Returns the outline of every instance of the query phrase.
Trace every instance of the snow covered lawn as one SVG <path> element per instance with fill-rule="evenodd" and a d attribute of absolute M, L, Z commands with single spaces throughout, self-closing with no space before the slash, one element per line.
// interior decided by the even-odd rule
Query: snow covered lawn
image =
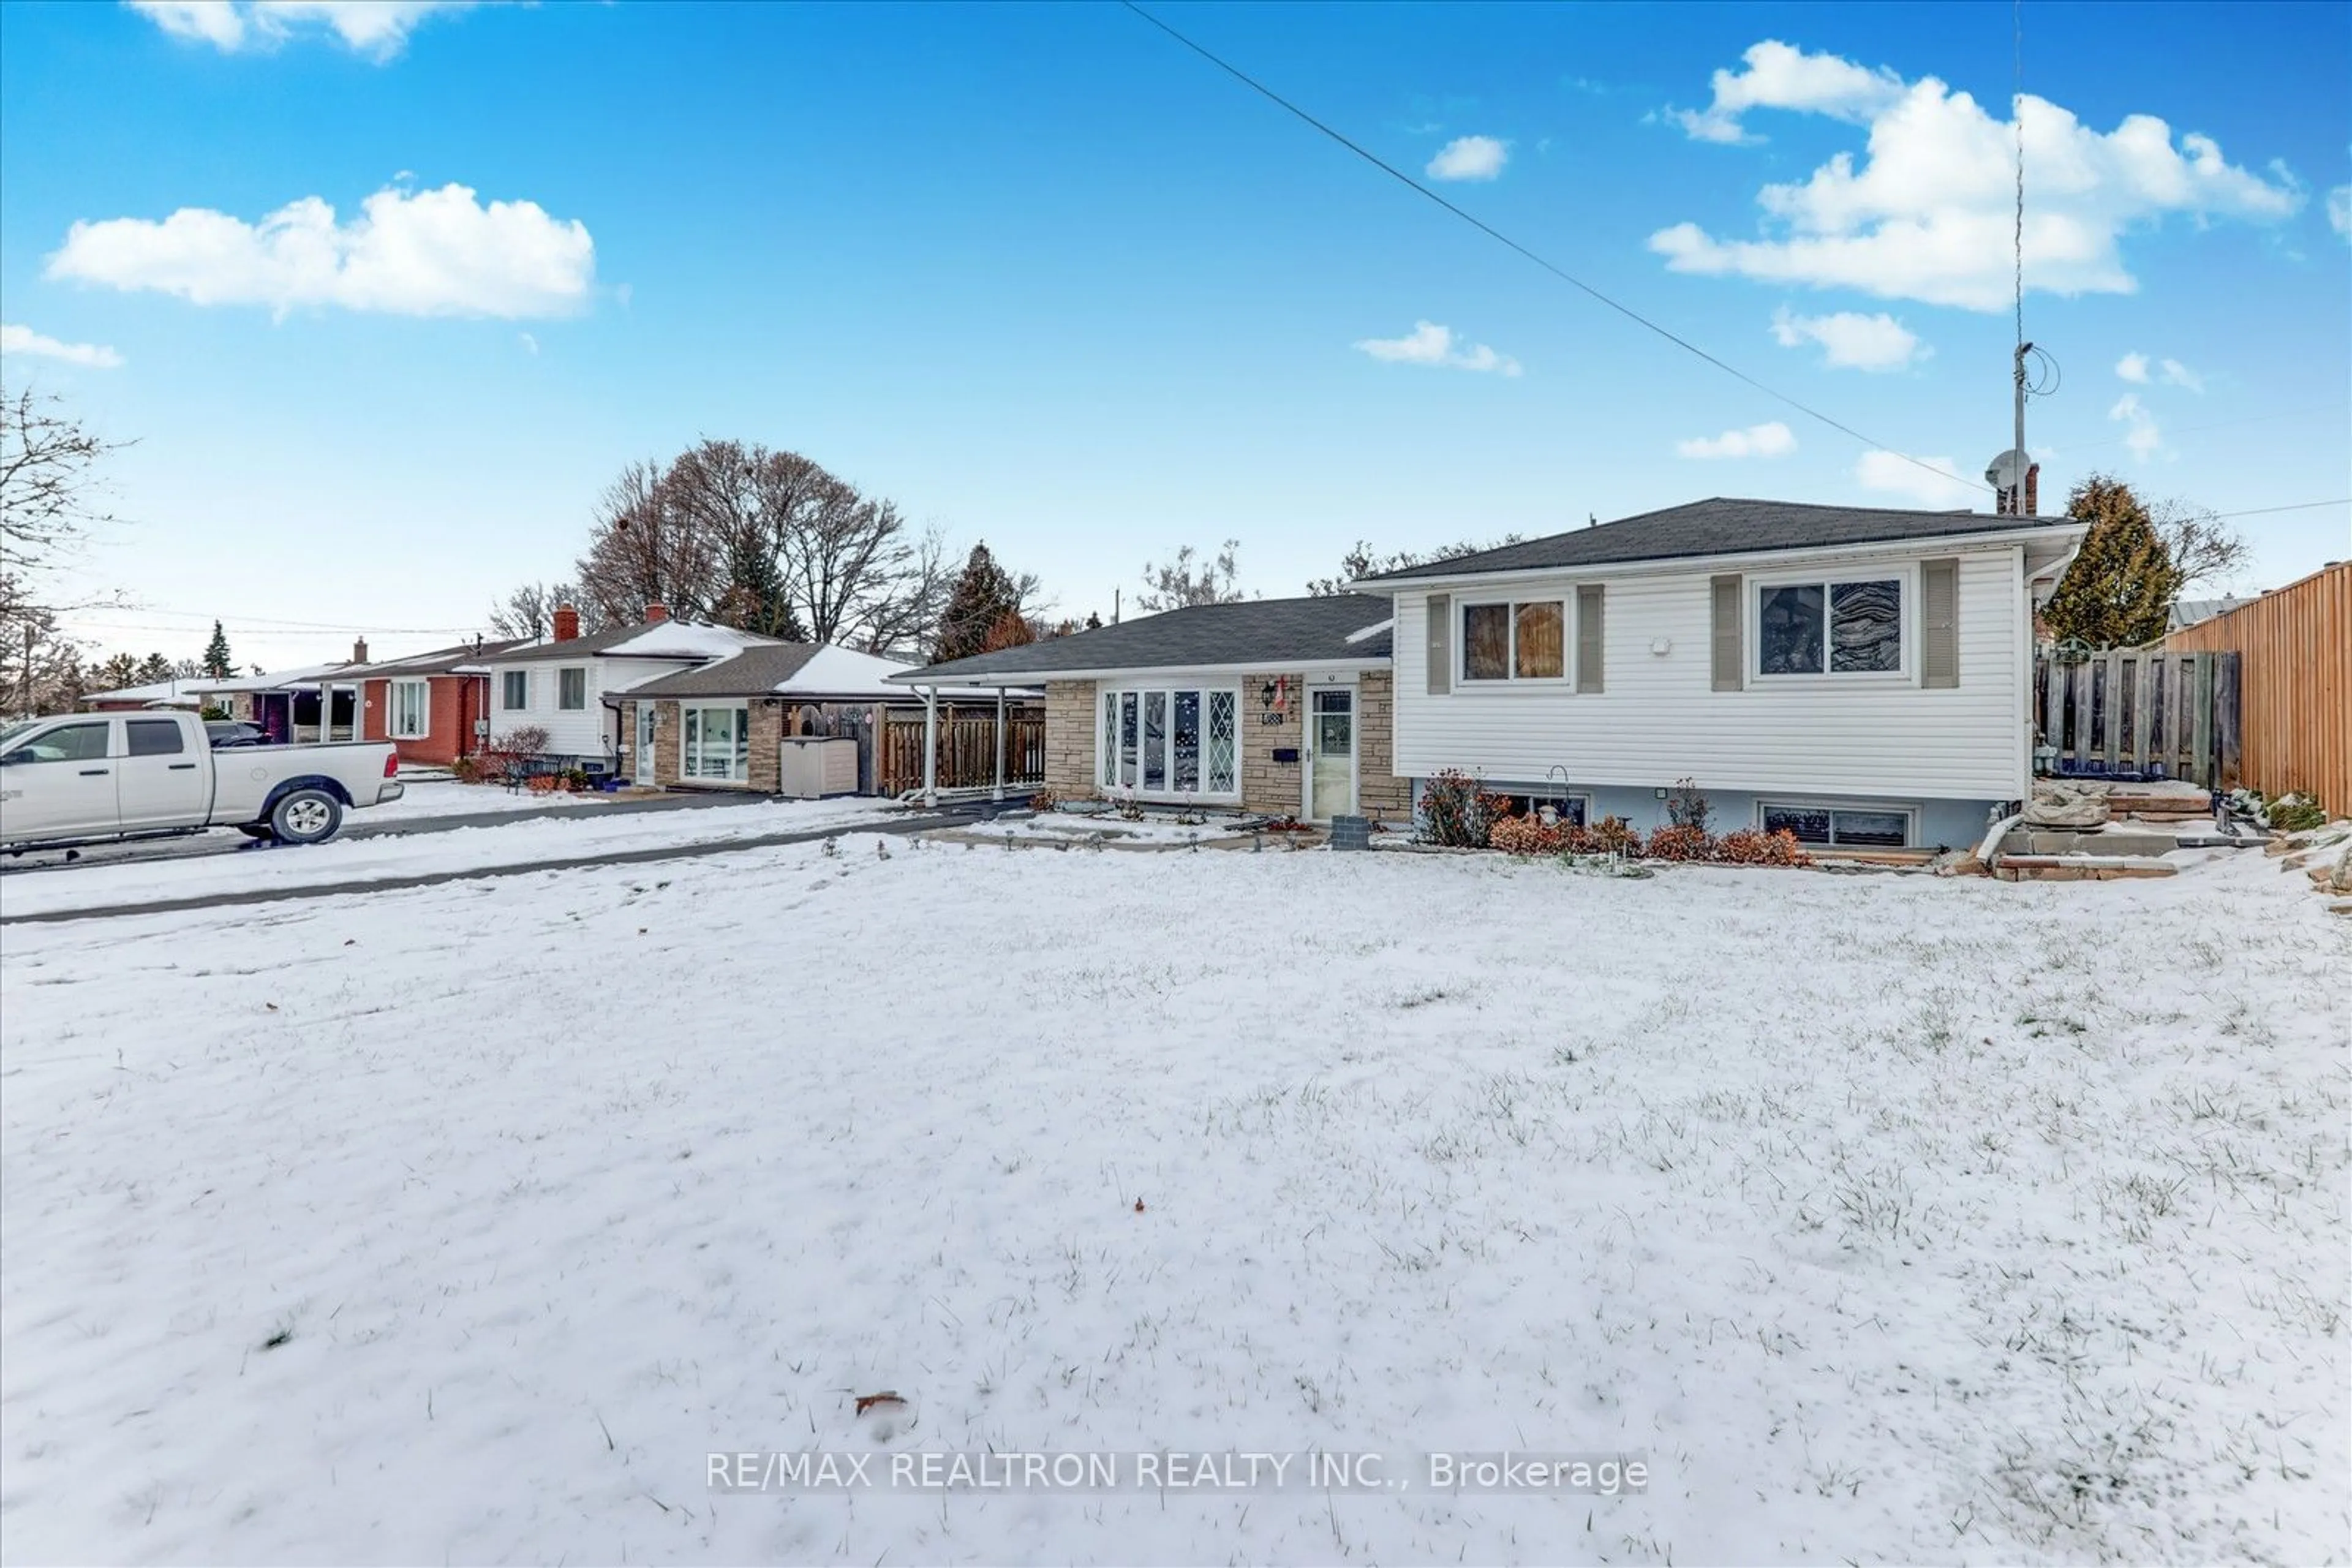
<path fill-rule="evenodd" d="M 2219 857 L 2168 881 L 2037 885 L 1684 868 L 1634 882 L 1474 857 L 1001 852 L 858 837 L 663 866 L 531 876 L 240 910 L 8 929 L 0 956 L 0 1531 L 11 1561 L 1603 1562 L 2343 1560 L 2347 1540 L 2347 931 L 2272 861 Z M 716 1494 L 705 1485 L 712 1450 L 1520 1450 L 1645 1455 L 1648 1492 L 1611 1498 L 1389 1492 Z M 908 1402 L 859 1417 L 853 1400 L 888 1389 Z"/>
<path fill-rule="evenodd" d="M 532 866 L 572 857 L 708 843 L 858 824 L 898 809 L 890 803 L 866 797 L 813 801 L 764 800 L 709 808 L 597 815 L 557 812 L 510 822 L 419 834 L 343 839 L 305 847 L 255 843 L 226 855 L 129 857 L 84 866 L 50 865 L 0 877 L 0 913 L 14 917 L 170 900 L 393 879 L 436 872 Z"/>

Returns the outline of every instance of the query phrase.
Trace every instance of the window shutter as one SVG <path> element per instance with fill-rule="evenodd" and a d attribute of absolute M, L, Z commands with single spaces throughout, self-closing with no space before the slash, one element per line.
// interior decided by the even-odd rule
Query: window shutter
<path fill-rule="evenodd" d="M 1742 601 L 1742 578 L 1737 574 L 1725 574 L 1712 578 L 1712 689 L 1717 690 L 1738 690 L 1743 689 L 1744 645 L 1741 621 Z"/>
<path fill-rule="evenodd" d="M 1597 584 L 1580 585 L 1577 590 L 1577 692 L 1598 693 L 1603 690 L 1603 640 L 1604 586 Z"/>
<path fill-rule="evenodd" d="M 1426 690 L 1429 695 L 1445 695 L 1450 689 L 1451 651 L 1451 595 L 1433 594 L 1427 600 L 1426 665 Z"/>
<path fill-rule="evenodd" d="M 1928 689 L 1958 688 L 1958 559 L 1939 559 L 1922 563 L 1922 629 L 1921 685 Z"/>

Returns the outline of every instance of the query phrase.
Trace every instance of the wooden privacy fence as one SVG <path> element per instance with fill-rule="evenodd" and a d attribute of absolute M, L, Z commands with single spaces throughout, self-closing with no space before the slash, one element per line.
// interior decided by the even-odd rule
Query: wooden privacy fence
<path fill-rule="evenodd" d="M 938 716 L 936 786 L 942 790 L 988 788 L 996 779 L 996 714 L 994 709 L 952 708 L 942 703 Z M 923 746 L 926 723 L 921 710 L 891 710 L 886 715 L 877 750 L 878 766 L 877 795 L 895 795 L 924 786 Z M 1033 789 L 1043 783 L 1045 772 L 1045 720 L 1041 708 L 1027 706 L 1006 710 L 1003 780 L 1008 789 L 1017 786 Z"/>
<path fill-rule="evenodd" d="M 2210 789 L 2234 783 L 2240 763 L 2239 657 L 2232 653 L 2177 654 L 2151 649 L 2092 653 L 2073 663 L 2044 655 L 2035 660 L 2036 710 L 2040 717 L 2040 744 L 2056 750 L 2055 769 L 2042 769 L 2066 774 L 2133 774 L 2189 781 Z"/>
<path fill-rule="evenodd" d="M 2231 652 L 2240 657 L 2243 732 L 2243 782 L 2273 795 L 2293 791 L 2315 796 L 2334 815 L 2352 815 L 2352 562 L 2339 563 L 2237 608 L 2167 637 L 2166 652 Z"/>

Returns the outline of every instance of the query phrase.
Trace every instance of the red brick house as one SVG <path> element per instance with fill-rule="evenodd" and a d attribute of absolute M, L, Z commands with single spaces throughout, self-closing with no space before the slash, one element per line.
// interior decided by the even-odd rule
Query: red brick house
<path fill-rule="evenodd" d="M 478 661 L 526 645 L 526 639 L 468 644 L 336 672 L 339 681 L 357 681 L 362 690 L 362 739 L 394 742 L 403 763 L 446 766 L 483 748 L 482 724 L 489 718 L 488 678 Z"/>

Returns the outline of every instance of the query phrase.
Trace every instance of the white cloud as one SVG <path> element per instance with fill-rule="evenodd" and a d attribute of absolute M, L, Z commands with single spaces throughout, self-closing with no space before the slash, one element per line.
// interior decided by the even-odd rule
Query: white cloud
<path fill-rule="evenodd" d="M 1728 430 L 1717 437 L 1687 438 L 1677 442 L 1676 452 L 1682 458 L 1705 459 L 1751 458 L 1778 458 L 1794 452 L 1797 444 L 1792 433 L 1784 423 L 1774 421 L 1740 429 Z"/>
<path fill-rule="evenodd" d="M 2331 188 L 2326 195 L 2326 210 L 2330 227 L 2339 236 L 2352 241 L 2352 183 Z"/>
<path fill-rule="evenodd" d="M 112 347 L 96 344 L 67 342 L 38 332 L 20 324 L 0 324 L 0 353 L 26 355 L 47 358 L 94 368 L 117 368 L 124 363 L 121 355 Z"/>
<path fill-rule="evenodd" d="M 2126 393 L 2112 406 L 2107 416 L 2111 421 L 2122 421 L 2127 426 L 2127 433 L 2123 438 L 2125 446 L 2137 458 L 2146 461 L 2164 450 L 2160 430 L 2152 414 L 2141 402 L 2137 395 Z"/>
<path fill-rule="evenodd" d="M 2202 375 L 2176 359 L 2167 358 L 2153 362 L 2147 354 L 2135 351 L 2125 354 L 2116 363 L 2115 370 L 2119 378 L 2133 384 L 2148 385 L 2159 383 L 2201 394 L 2205 390 Z"/>
<path fill-rule="evenodd" d="M 1352 346 L 1382 362 L 1444 366 L 1517 377 L 1522 372 L 1519 363 L 1511 356 L 1501 354 L 1487 345 L 1460 343 L 1450 328 L 1421 320 L 1412 333 L 1395 340 L 1360 340 Z"/>
<path fill-rule="evenodd" d="M 47 265 L 46 276 L 135 290 L 156 290 L 202 304 L 260 304 L 282 314 L 298 307 L 317 306 L 420 316 L 461 315 L 519 318 L 570 315 L 587 305 L 594 268 L 593 240 L 580 222 L 555 219 L 530 201 L 478 203 L 472 189 L 454 184 L 424 193 L 388 188 L 367 198 L 358 218 L 339 224 L 334 208 L 320 197 L 304 197 L 253 224 L 211 209 L 183 208 L 163 221 L 132 218 L 76 223 Z"/>
<path fill-rule="evenodd" d="M 519 342 L 528 353 L 536 356 L 540 352 L 540 344 L 534 334 L 527 331 L 518 333 Z"/>
<path fill-rule="evenodd" d="M 1507 163 L 1509 142 L 1480 134 L 1456 138 L 1448 143 L 1428 163 L 1425 172 L 1431 178 L 1448 181 L 1490 181 L 1497 178 Z"/>
<path fill-rule="evenodd" d="M 1857 463 L 1853 477 L 1864 489 L 1898 495 L 1923 507 L 1943 509 L 1964 507 L 1984 498 L 1981 488 L 1959 477 L 1963 471 L 1950 457 L 1933 456 L 1913 458 L 1884 449 L 1865 452 Z"/>
<path fill-rule="evenodd" d="M 1843 312 L 1815 317 L 1799 317 L 1782 307 L 1774 316 L 1771 331 L 1783 347 L 1796 347 L 1811 341 L 1823 348 L 1823 364 L 1834 368 L 1853 368 L 1871 372 L 1891 372 L 1904 369 L 1934 352 L 1891 315 Z"/>
<path fill-rule="evenodd" d="M 1971 97 L 1930 76 L 1890 92 L 1888 77 L 1827 56 L 1803 57 L 1762 71 L 1753 49 L 1748 76 L 1718 79 L 1718 107 L 1696 118 L 1711 139 L 1736 139 L 1742 110 L 1774 108 L 1867 124 L 1863 157 L 1842 150 L 1801 182 L 1765 184 L 1758 195 L 1768 230 L 1759 239 L 1721 238 L 1687 221 L 1654 232 L 1648 244 L 1675 271 L 1862 290 L 1877 296 L 1987 310 L 2007 308 L 2011 295 L 2016 122 L 1992 117 Z M 2064 295 L 2134 292 L 2137 286 L 2120 252 L 2123 237 L 2169 216 L 2275 222 L 2296 212 L 2305 195 L 2289 174 L 2269 177 L 2230 163 L 2212 139 L 2193 132 L 2176 137 L 2163 120 L 2136 113 L 2105 134 L 2086 127 L 2063 108 L 2028 94 L 2021 101 L 2027 185 L 2024 269 L 2027 288 Z"/>
<path fill-rule="evenodd" d="M 223 52 L 275 47 L 295 35 L 317 29 L 331 32 L 347 47 L 381 61 L 398 56 L 415 27 L 429 15 L 469 9 L 476 0 L 126 0 L 127 4 L 170 34 L 212 44 Z"/>
<path fill-rule="evenodd" d="M 1863 124 L 1899 99 L 1905 89 L 1900 78 L 1885 68 L 1872 70 L 1828 53 L 1811 55 L 1775 39 L 1753 45 L 1743 56 L 1744 71 L 1716 70 L 1712 77 L 1713 102 L 1706 111 L 1668 110 L 1668 116 L 1696 140 L 1729 143 L 1758 141 L 1739 121 L 1748 109 L 1766 108 L 1824 114 Z"/>

